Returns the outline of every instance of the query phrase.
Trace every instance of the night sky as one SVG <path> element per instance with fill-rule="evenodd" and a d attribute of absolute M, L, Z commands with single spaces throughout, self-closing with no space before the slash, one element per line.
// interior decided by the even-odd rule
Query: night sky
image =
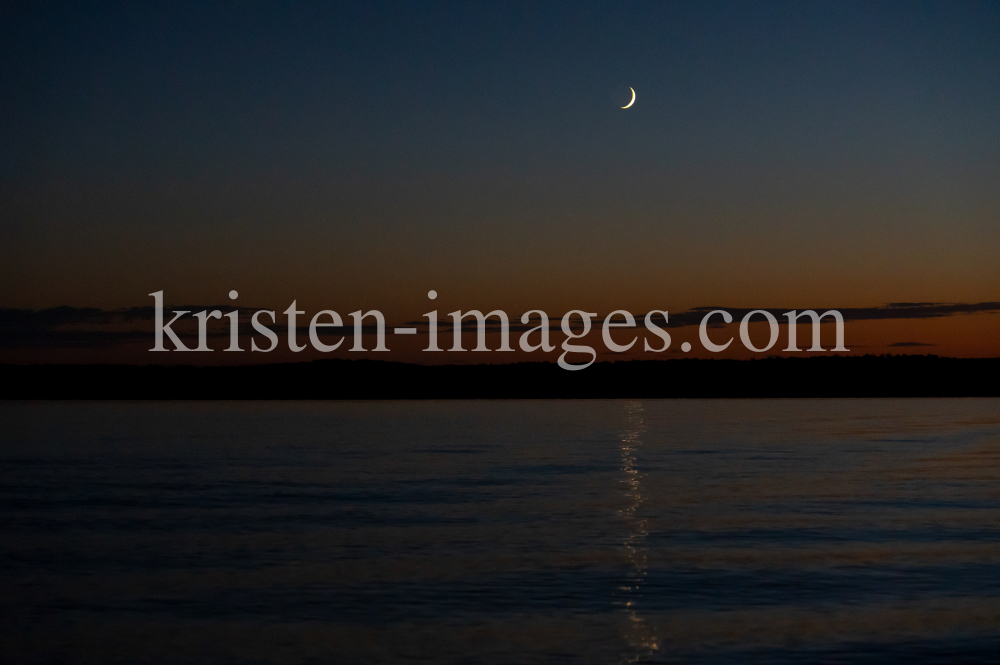
<path fill-rule="evenodd" d="M 112 309 L 152 305 L 148 293 L 164 289 L 168 305 L 228 303 L 229 289 L 240 291 L 238 305 L 283 310 L 294 299 L 306 311 L 380 309 L 392 323 L 412 320 L 430 309 L 505 309 L 514 319 L 527 309 L 607 311 L 697 308 L 877 308 L 900 302 L 970 305 L 972 313 L 849 322 L 849 339 L 860 352 L 935 352 L 942 355 L 1000 355 L 1000 51 L 1000 3 L 396 3 L 48 3 L 5 3 L 0 25 L 0 308 L 38 310 L 60 306 Z M 2 360 L 66 359 L 60 351 L 22 346 L 0 349 Z"/>

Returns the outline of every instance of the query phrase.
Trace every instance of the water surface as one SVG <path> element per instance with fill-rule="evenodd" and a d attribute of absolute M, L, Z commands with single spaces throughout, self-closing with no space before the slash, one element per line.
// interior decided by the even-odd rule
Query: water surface
<path fill-rule="evenodd" d="M 0 403 L 0 657 L 4 662 L 147 663 L 388 662 L 496 663 L 619 662 L 996 662 L 1000 647 L 1000 399 L 863 400 Z"/>

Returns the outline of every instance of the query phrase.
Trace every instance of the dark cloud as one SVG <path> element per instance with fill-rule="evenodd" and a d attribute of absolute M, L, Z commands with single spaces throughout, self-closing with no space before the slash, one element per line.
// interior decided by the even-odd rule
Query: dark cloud
<path fill-rule="evenodd" d="M 883 306 L 866 308 L 838 308 L 845 321 L 862 320 L 939 318 L 961 314 L 988 313 L 1000 313 L 1000 302 L 983 302 L 974 304 L 914 303 L 890 303 Z M 670 312 L 667 324 L 663 320 L 662 314 L 654 313 L 653 321 L 662 327 L 672 328 L 699 325 L 705 315 L 714 310 L 727 311 L 736 322 L 757 308 L 774 314 L 780 324 L 788 324 L 783 313 L 794 310 L 800 313 L 810 308 L 773 307 L 749 308 L 736 308 L 721 306 L 702 306 L 679 312 Z M 508 328 L 512 332 L 520 332 L 537 326 L 538 320 L 536 316 L 528 326 L 513 321 Z M 462 331 L 476 331 L 476 320 L 463 320 Z M 499 332 L 500 326 L 494 317 L 487 322 L 487 332 Z M 439 329 L 450 330 L 454 325 L 449 317 L 438 322 Z M 560 330 L 560 317 L 549 317 L 550 330 Z M 408 321 L 406 325 L 427 328 L 427 320 Z M 711 320 L 709 325 L 713 327 L 725 325 L 720 315 Z M 642 327 L 646 313 L 636 313 L 636 327 Z M 577 331 L 581 327 L 579 318 L 575 317 L 572 326 Z M 835 308 L 811 308 L 819 314 Z M 759 315 L 753 320 L 762 322 L 763 318 Z M 832 320 L 828 317 L 822 320 L 827 323 Z M 617 322 L 622 323 L 621 317 L 616 317 Z M 597 318 L 603 320 L 604 314 Z"/>
<path fill-rule="evenodd" d="M 104 310 L 96 308 L 80 308 L 63 306 L 41 310 L 0 308 L 0 330 L 22 329 L 27 330 L 42 330 L 69 325 L 84 325 L 89 324 L 104 325 L 147 320 L 152 321 L 156 311 L 153 307 L 136 307 L 113 310 Z M 183 311 L 198 312 L 204 310 L 218 309 L 224 313 L 234 310 L 232 304 L 226 305 L 184 305 L 171 307 L 164 312 Z M 242 315 L 249 316 L 258 308 L 241 308 Z"/>
<path fill-rule="evenodd" d="M 42 310 L 0 308 L 0 349 L 45 348 L 105 348 L 137 341 L 152 342 L 154 313 L 154 307 L 139 307 L 110 310 L 63 306 Z M 234 310 L 232 305 L 178 305 L 164 310 L 165 321 L 169 321 L 175 311 L 199 312 L 205 310 L 220 310 L 224 315 Z M 254 333 L 249 321 L 254 313 L 265 308 L 240 308 L 240 337 L 247 338 Z M 228 319 L 209 320 L 208 338 L 229 338 Z M 192 337 L 194 320 L 189 314 L 173 326 L 173 330 L 183 339 Z M 327 339 L 331 336 L 353 334 L 353 323 L 340 327 L 325 327 L 317 329 L 322 339 Z M 277 324 L 270 324 L 266 317 L 261 322 L 280 334 L 286 330 L 280 312 L 276 312 Z M 376 325 L 366 323 L 362 328 L 363 335 L 376 334 Z M 308 326 L 299 326 L 296 331 L 300 337 L 308 336 Z"/>
<path fill-rule="evenodd" d="M 137 307 L 108 310 L 62 306 L 41 310 L 0 308 L 0 348 L 51 348 L 102 347 L 151 338 L 154 307 Z M 869 320 L 938 318 L 964 314 L 1000 312 L 1000 302 L 962 303 L 914 303 L 902 302 L 867 308 L 842 308 L 838 310 L 846 321 Z M 664 323 L 662 315 L 654 314 L 653 321 L 665 329 L 698 325 L 707 313 L 716 309 L 727 311 L 737 322 L 753 310 L 748 308 L 729 308 L 722 306 L 706 306 L 669 314 L 668 322 Z M 165 309 L 167 321 L 174 311 L 196 312 L 215 309 L 225 314 L 234 310 L 231 305 L 183 305 Z M 520 316 L 511 315 L 510 334 L 519 334 L 537 327 L 540 320 L 534 316 L 528 324 L 520 324 Z M 253 313 L 264 308 L 240 307 L 241 337 L 246 337 L 253 333 L 248 321 Z M 228 337 L 228 320 L 210 322 L 209 337 Z M 353 334 L 353 324 L 341 327 L 320 329 L 323 336 Z M 781 325 L 786 323 L 784 313 L 794 308 L 761 308 L 774 314 Z M 487 320 L 485 332 L 493 334 L 501 332 L 500 322 L 494 317 Z M 479 323 L 473 319 L 464 319 L 461 326 L 463 332 L 476 332 Z M 438 323 L 439 332 L 450 332 L 454 326 L 450 317 L 445 316 Z M 282 313 L 276 311 L 276 323 L 267 325 L 278 332 L 284 330 Z M 426 319 L 403 323 L 426 332 L 428 325 Z M 561 331 L 560 317 L 548 317 L 550 331 Z M 918 342 L 898 342 L 889 346 L 896 347 L 934 346 Z M 368 318 L 362 329 L 363 335 L 375 334 L 376 328 Z M 583 328 L 579 318 L 575 316 L 570 328 L 577 333 Z M 635 314 L 636 326 L 642 327 L 645 314 Z M 715 316 L 710 324 L 714 327 L 723 325 L 722 317 Z M 308 335 L 308 327 L 299 326 L 298 335 Z M 142 323 L 142 330 L 120 329 Z M 821 315 L 828 308 L 813 308 Z M 392 323 L 386 322 L 387 333 L 391 333 Z M 185 320 L 186 325 L 192 325 L 190 314 Z M 598 328 L 602 315 L 594 323 L 594 328 Z"/>
<path fill-rule="evenodd" d="M 1000 312 L 1000 302 L 982 302 L 973 304 L 915 303 L 892 303 L 886 306 L 869 308 L 849 308 L 840 310 L 845 320 L 900 319 L 937 318 L 951 316 L 959 314 L 992 313 Z"/>
<path fill-rule="evenodd" d="M 0 348 L 6 349 L 25 348 L 97 348 L 110 347 L 134 341 L 151 341 L 151 333 L 144 331 L 104 331 L 58 330 L 0 330 Z"/>
<path fill-rule="evenodd" d="M 1000 302 L 984 302 L 971 304 L 961 303 L 890 303 L 882 306 L 863 308 L 760 308 L 775 314 L 780 324 L 788 321 L 779 315 L 794 309 L 800 313 L 806 309 L 812 309 L 820 314 L 830 309 L 838 309 L 845 321 L 864 320 L 911 319 L 938 318 L 961 314 L 990 313 L 1000 312 Z M 719 307 L 698 307 L 688 311 L 670 315 L 670 326 L 675 327 L 698 324 L 704 315 L 713 310 L 720 309 L 729 312 L 735 320 L 739 320 L 754 309 L 746 308 L 729 308 Z M 764 320 L 760 317 L 753 320 Z M 829 317 L 823 321 L 830 321 Z M 714 320 L 721 321 L 721 317 Z"/>

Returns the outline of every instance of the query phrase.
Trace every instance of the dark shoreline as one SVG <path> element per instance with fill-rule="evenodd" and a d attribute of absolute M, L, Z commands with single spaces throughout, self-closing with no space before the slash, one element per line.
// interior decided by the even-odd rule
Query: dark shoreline
<path fill-rule="evenodd" d="M 966 359 L 911 355 L 842 357 L 772 358 L 753 360 L 693 359 L 603 362 L 574 373 L 545 362 L 498 365 L 454 365 L 426 366 L 385 361 L 332 359 L 298 363 L 219 367 L 100 365 L 0 365 L 0 399 L 543 399 L 616 398 L 823 398 L 852 397 L 1000 397 L 1000 358 Z"/>

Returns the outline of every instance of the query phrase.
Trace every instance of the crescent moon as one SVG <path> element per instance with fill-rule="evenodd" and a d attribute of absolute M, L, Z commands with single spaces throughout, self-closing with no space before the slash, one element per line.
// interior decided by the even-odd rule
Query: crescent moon
<path fill-rule="evenodd" d="M 634 104 L 636 98 L 636 94 L 633 88 L 629 87 L 632 92 L 632 98 L 630 102 L 625 106 L 621 107 L 622 109 L 626 109 L 630 107 Z"/>

